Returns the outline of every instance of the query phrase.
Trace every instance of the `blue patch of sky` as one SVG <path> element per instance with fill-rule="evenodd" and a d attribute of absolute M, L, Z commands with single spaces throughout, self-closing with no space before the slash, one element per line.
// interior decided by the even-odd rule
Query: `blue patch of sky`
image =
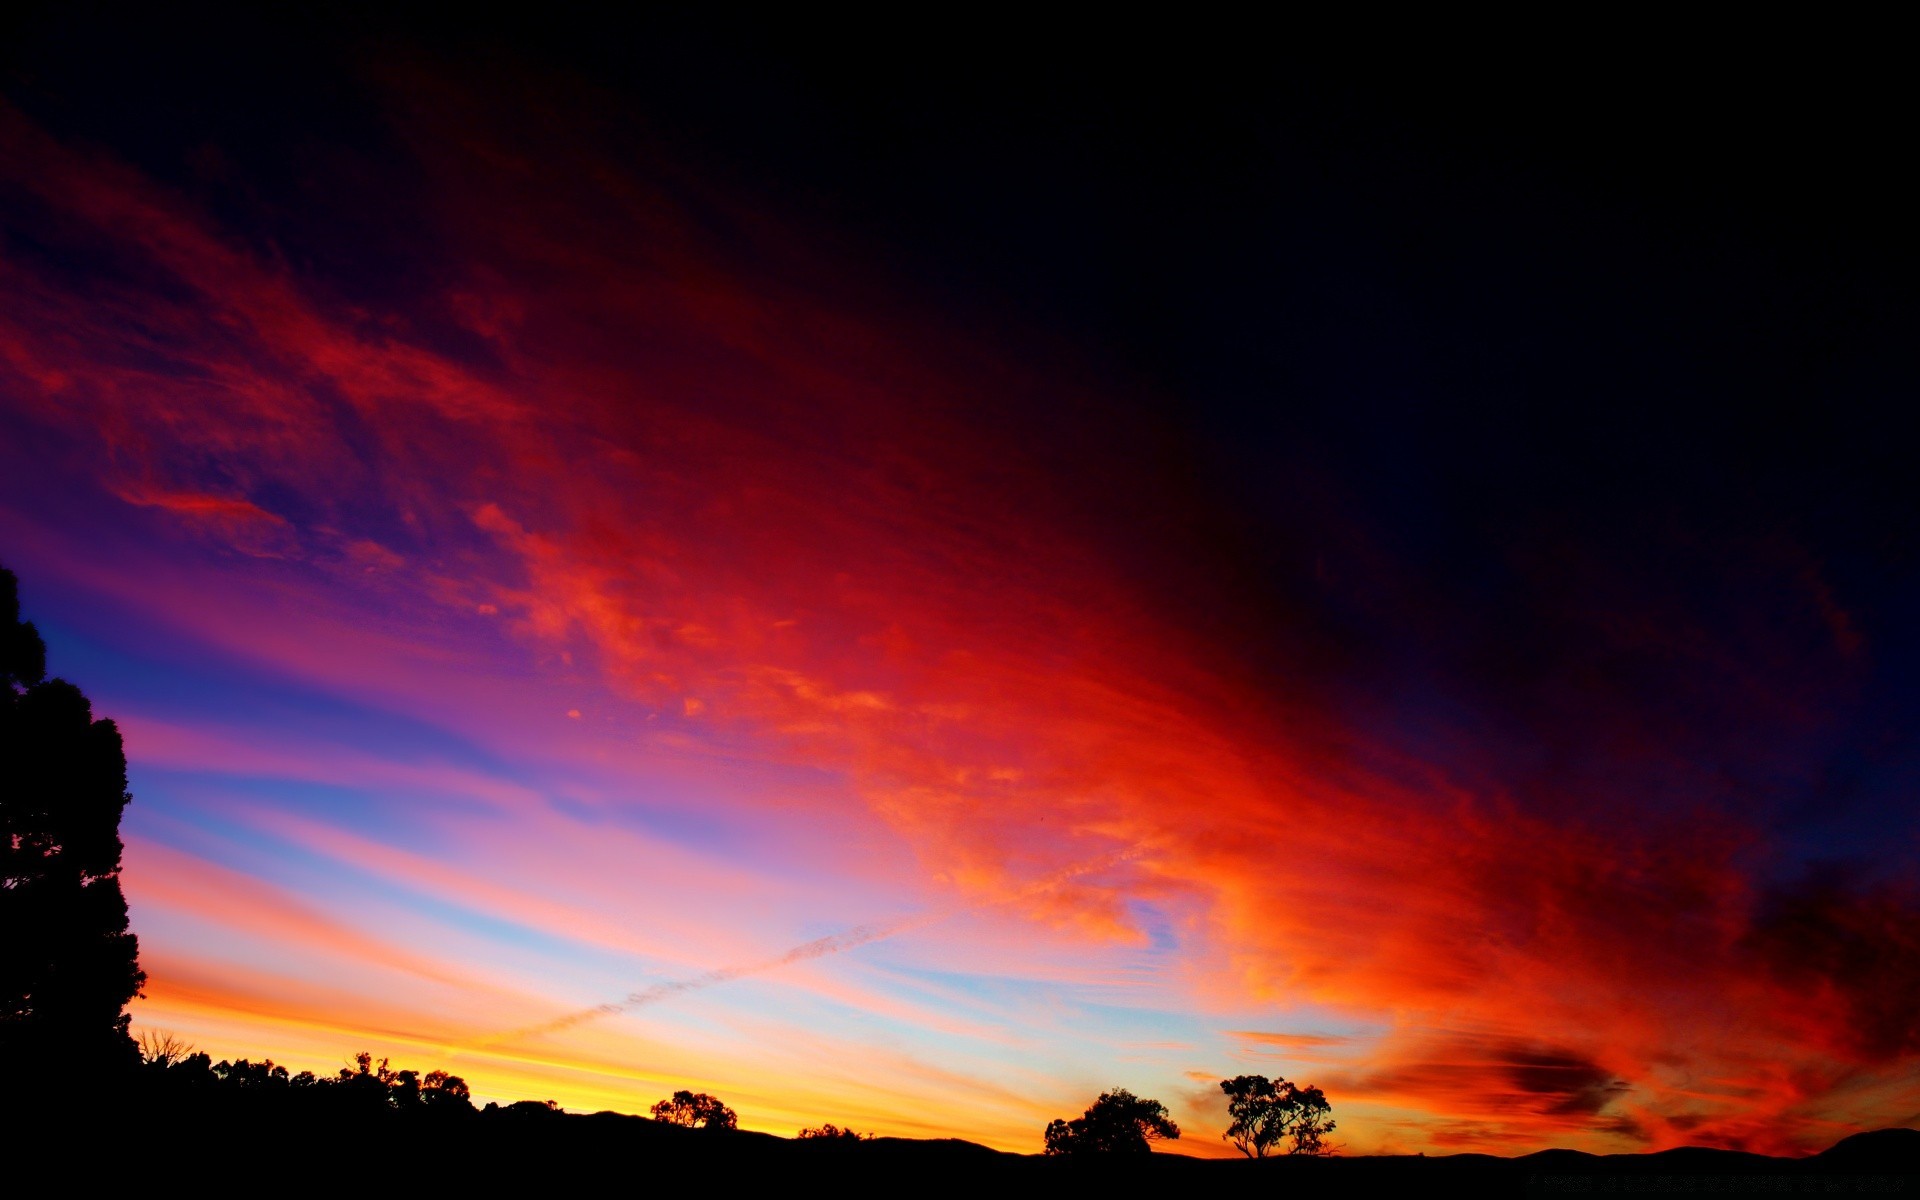
<path fill-rule="evenodd" d="M 97 716 L 114 716 L 106 699 L 179 723 L 202 722 L 239 730 L 268 728 L 305 741 L 329 742 L 402 762 L 445 762 L 522 783 L 513 767 L 472 741 L 407 715 L 297 684 L 161 634 L 110 622 L 114 636 L 100 636 L 97 621 L 83 628 L 43 618 L 36 622 L 48 643 L 51 672 L 70 679 L 96 700 Z"/>
<path fill-rule="evenodd" d="M 1131 918 L 1132 926 L 1146 935 L 1152 951 L 1163 952 L 1176 950 L 1179 946 L 1179 937 L 1176 923 L 1160 906 L 1141 899 L 1128 899 L 1125 906 Z"/>
<path fill-rule="evenodd" d="M 623 798 L 613 803 L 586 801 L 562 795 L 549 797 L 548 804 L 555 812 L 583 825 L 612 829 L 666 841 L 694 850 L 731 856 L 738 848 L 742 832 L 751 827 L 738 810 L 717 804 L 710 810 L 701 806 L 702 792 L 681 783 L 633 778 L 626 781 Z"/>
<path fill-rule="evenodd" d="M 785 792 L 812 797 L 849 791 L 845 774 L 797 764 L 784 764 L 748 754 L 738 761 L 723 757 L 711 762 L 705 779 L 695 788 L 681 775 L 652 780 L 623 774 L 616 784 L 621 804 L 598 806 L 582 803 L 604 820 L 620 823 L 639 832 L 660 833 L 685 844 L 739 832 L 740 819 L 730 814 L 745 807 L 757 814 L 764 810 L 766 800 Z M 731 769 L 736 761 L 751 764 L 743 771 Z M 718 750 L 714 743 L 705 743 L 710 750 Z M 594 792 L 606 794 L 604 784 Z"/>
<path fill-rule="evenodd" d="M 306 848 L 269 833 L 202 815 L 190 820 L 155 821 L 140 830 L 142 836 L 255 877 L 269 879 L 303 903 L 324 911 L 334 918 L 378 934 L 378 926 L 353 917 L 385 905 L 478 939 L 588 971 L 600 965 L 610 972 L 635 973 L 635 957 L 585 942 L 563 939 L 552 933 L 448 900 L 424 884 L 415 888 L 378 872 Z"/>
<path fill-rule="evenodd" d="M 872 966 L 888 980 L 887 986 L 897 994 L 913 997 L 917 1002 L 955 1012 L 970 1012 L 984 1022 L 1006 1021 L 1010 1013 L 1028 1013 L 1065 1006 L 1079 1011 L 1091 1009 L 1091 997 L 1123 990 L 1102 985 L 1064 984 L 1058 981 L 982 973 L 973 974 L 902 965 L 876 957 Z M 1138 1011 L 1163 1011 L 1147 1007 Z"/>
<path fill-rule="evenodd" d="M 155 628 L 134 614 L 83 593 L 57 597 L 56 614 L 36 613 L 56 673 L 73 680 L 94 698 L 98 716 L 141 715 L 191 727 L 214 727 L 237 739 L 259 730 L 266 742 L 322 761 L 332 747 L 402 765 L 448 766 L 530 790 L 572 821 L 627 830 L 726 859 L 748 856 L 771 866 L 794 861 L 790 822 L 767 822 L 754 804 L 735 804 L 727 792 L 736 785 L 760 795 L 786 787 L 811 796 L 847 786 L 840 774 L 801 765 L 754 762 L 752 771 L 735 782 L 721 772 L 712 784 L 696 786 L 681 778 L 624 773 L 611 780 L 567 779 L 568 771 L 515 764 L 464 737 L 406 714 L 300 684 Z M 138 745 L 129 746 L 136 802 L 154 807 L 183 790 L 181 785 L 344 825 L 401 846 L 422 846 L 405 817 L 423 804 L 437 816 L 471 808 L 476 816 L 491 811 L 486 801 L 462 801 L 457 792 L 425 788 L 410 794 L 222 772 L 195 773 L 141 765 Z M 825 823 L 818 835 L 834 836 Z"/>
<path fill-rule="evenodd" d="M 403 797 L 388 793 L 265 776 L 252 777 L 135 766 L 128 772 L 135 803 L 128 808 L 126 822 L 145 833 L 141 818 L 146 811 L 160 812 L 199 822 L 218 822 L 239 832 L 245 829 L 244 822 L 228 822 L 210 807 L 270 810 L 346 829 L 385 845 L 424 854 L 437 850 L 443 839 L 433 827 L 422 825 L 422 795 L 412 792 Z M 437 796 L 429 810 L 435 815 L 461 812 L 469 803 Z"/>

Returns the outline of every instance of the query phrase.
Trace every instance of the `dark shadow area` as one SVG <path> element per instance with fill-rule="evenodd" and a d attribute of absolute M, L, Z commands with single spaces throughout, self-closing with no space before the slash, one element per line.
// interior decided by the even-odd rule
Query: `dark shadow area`
<path fill-rule="evenodd" d="M 912 1187 L 1006 1195 L 1075 1194 L 1091 1188 L 1277 1187 L 1293 1194 L 1417 1195 L 1440 1190 L 1485 1196 L 1595 1191 L 1738 1194 L 1911 1194 L 1920 1184 L 1920 1130 L 1886 1130 L 1848 1138 L 1821 1155 L 1796 1160 L 1692 1147 L 1645 1155 L 1596 1156 L 1558 1149 L 1510 1159 L 1482 1155 L 1199 1159 L 1174 1154 L 1055 1156 L 1008 1154 L 960 1140 L 788 1138 L 732 1129 L 722 1132 L 611 1112 L 567 1115 L 538 1100 L 476 1109 L 441 1073 L 389 1072 L 378 1062 L 346 1070 L 332 1082 L 302 1078 L 265 1063 L 209 1064 L 194 1055 L 161 1072 L 143 1071 L 129 1087 L 104 1088 L 86 1104 L 15 1113 L 7 1130 L 12 1147 L 89 1143 L 87 1179 L 97 1187 L 139 1187 L 150 1182 L 157 1158 L 206 1160 L 234 1178 L 310 1177 L 316 1187 L 337 1172 L 364 1179 L 401 1178 L 430 1166 L 435 1185 L 562 1194 L 616 1178 L 643 1180 L 647 1187 Z M 49 1183 L 71 1174 L 71 1158 L 14 1153 L 8 1174 L 21 1183 Z"/>

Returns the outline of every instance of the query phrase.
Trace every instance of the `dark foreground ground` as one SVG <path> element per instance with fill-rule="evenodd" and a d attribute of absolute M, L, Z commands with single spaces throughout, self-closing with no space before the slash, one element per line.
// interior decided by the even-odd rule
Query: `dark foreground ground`
<path fill-rule="evenodd" d="M 610 1189 L 631 1197 L 685 1190 L 728 1196 L 749 1188 L 784 1193 L 1022 1196 L 1136 1195 L 1381 1196 L 1642 1194 L 1653 1195 L 1920 1195 L 1920 1130 L 1891 1129 L 1849 1137 L 1819 1155 L 1797 1160 L 1691 1147 L 1644 1155 L 1597 1156 L 1555 1149 L 1510 1159 L 1481 1155 L 1208 1161 L 1167 1152 L 1119 1162 L 1082 1162 L 1002 1153 L 965 1141 L 881 1139 L 857 1143 L 809 1143 L 749 1132 L 717 1133 L 676 1128 L 628 1115 L 498 1111 L 454 1114 L 309 1113 L 227 1097 L 216 1103 L 171 1103 L 152 1110 L 118 1105 L 39 1106 L 12 1113 L 0 1142 L 0 1195 L 140 1194 L 181 1184 L 222 1194 L 569 1195 Z"/>

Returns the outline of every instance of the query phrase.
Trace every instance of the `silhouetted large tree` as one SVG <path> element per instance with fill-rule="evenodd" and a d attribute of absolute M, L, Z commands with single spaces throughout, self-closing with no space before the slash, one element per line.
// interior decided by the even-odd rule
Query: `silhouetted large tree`
<path fill-rule="evenodd" d="M 112 720 L 94 720 L 87 698 L 68 681 L 45 678 L 45 645 L 34 626 L 20 621 L 16 579 L 0 568 L 0 1079 L 35 1087 L 55 1066 L 65 1079 L 132 1068 L 137 1059 L 124 1008 L 144 982 L 118 876 L 123 850 L 117 827 L 128 796 L 122 740 Z"/>
<path fill-rule="evenodd" d="M 1299 1086 L 1283 1078 L 1276 1081 L 1254 1074 L 1221 1081 L 1220 1086 L 1228 1098 L 1232 1124 L 1223 1136 L 1250 1157 L 1263 1157 L 1278 1146 L 1291 1139 L 1287 1153 L 1315 1155 L 1325 1152 L 1324 1136 L 1337 1126 L 1330 1116 L 1331 1107 L 1320 1088 Z"/>
<path fill-rule="evenodd" d="M 1127 1089 L 1116 1089 L 1099 1096 L 1082 1117 L 1070 1121 L 1057 1119 L 1049 1124 L 1044 1134 L 1045 1154 L 1075 1156 L 1146 1154 L 1150 1152 L 1150 1140 L 1180 1138 L 1180 1131 L 1160 1102 L 1135 1096 Z"/>
<path fill-rule="evenodd" d="M 737 1117 L 733 1110 L 711 1095 L 683 1090 L 675 1092 L 670 1098 L 658 1102 L 651 1107 L 650 1111 L 655 1121 L 716 1131 L 728 1131 L 736 1129 Z"/>

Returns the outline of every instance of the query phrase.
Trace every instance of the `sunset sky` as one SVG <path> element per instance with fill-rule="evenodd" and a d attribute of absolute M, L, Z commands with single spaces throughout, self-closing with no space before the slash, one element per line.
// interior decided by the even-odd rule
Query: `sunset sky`
<path fill-rule="evenodd" d="M 679 1087 L 720 1095 L 752 1130 L 832 1123 L 1037 1152 L 1043 1127 L 1117 1085 L 1167 1103 L 1190 1154 L 1230 1155 L 1220 1078 L 1259 1072 L 1324 1088 L 1346 1153 L 1654 1149 L 1691 1143 L 1800 1154 L 1857 1130 L 1920 1122 L 1920 480 L 1914 468 L 1914 191 L 1884 139 L 1915 98 L 1866 65 L 1837 90 L 1759 54 L 1433 63 L 1419 49 L 1294 40 L 1270 54 L 1231 30 L 864 32 L 886 55 L 828 29 L 648 21 L 620 27 L 444 29 L 366 21 L 267 26 L 172 14 L 163 27 L 76 9 L 17 18 L 0 53 L 0 552 L 60 674 L 121 726 L 131 766 L 124 877 L 148 982 L 133 1019 L 210 1051 L 330 1072 L 358 1049 L 465 1075 L 479 1097 L 636 1112 Z"/>

